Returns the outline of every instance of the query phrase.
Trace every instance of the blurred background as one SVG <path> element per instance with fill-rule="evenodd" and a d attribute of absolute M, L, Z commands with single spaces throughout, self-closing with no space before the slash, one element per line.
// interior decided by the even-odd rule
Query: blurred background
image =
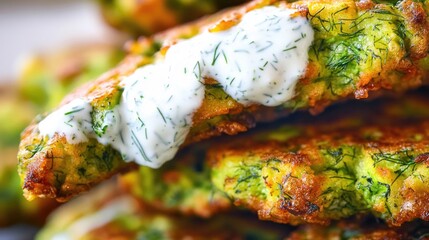
<path fill-rule="evenodd" d="M 120 38 L 124 39 L 124 35 L 107 25 L 103 19 L 95 1 L 83 0 L 2 0 L 0 3 L 0 29 L 2 33 L 0 36 L 0 83 L 16 80 L 19 75 L 19 71 L 28 56 L 37 53 L 52 53 L 59 49 L 84 44 L 106 44 L 117 43 Z"/>

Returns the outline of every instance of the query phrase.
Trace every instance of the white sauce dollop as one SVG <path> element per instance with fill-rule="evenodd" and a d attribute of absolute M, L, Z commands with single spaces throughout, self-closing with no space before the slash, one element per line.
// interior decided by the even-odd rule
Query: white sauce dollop
<path fill-rule="evenodd" d="M 237 25 L 220 32 L 204 32 L 190 39 L 181 41 L 169 48 L 164 59 L 153 64 L 142 67 L 123 80 L 125 88 L 120 103 L 107 118 L 109 123 L 105 135 L 96 138 L 102 143 L 110 145 L 122 153 L 124 160 L 155 168 L 159 167 L 165 162 L 172 159 L 190 131 L 193 114 L 201 105 L 204 98 L 204 78 L 214 78 L 231 97 L 244 105 L 257 104 L 268 106 L 279 106 L 294 97 L 294 89 L 297 82 L 304 74 L 308 63 L 308 51 L 313 40 L 314 33 L 307 19 L 301 16 L 291 17 L 297 11 L 270 6 L 246 13 Z M 63 114 L 71 108 L 67 105 L 46 118 L 49 123 L 41 122 L 39 126 L 41 133 L 52 136 L 54 132 L 62 132 L 68 137 L 76 134 L 78 139 L 84 142 L 85 138 L 76 133 L 72 128 L 64 130 L 60 125 L 51 131 L 42 125 L 50 125 L 54 118 L 61 126 Z M 78 119 L 88 120 L 79 113 Z M 81 114 L 89 114 L 87 110 Z"/>

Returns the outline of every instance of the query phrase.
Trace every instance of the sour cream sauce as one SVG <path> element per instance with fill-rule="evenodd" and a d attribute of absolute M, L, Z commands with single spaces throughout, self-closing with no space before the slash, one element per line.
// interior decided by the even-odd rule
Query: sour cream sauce
<path fill-rule="evenodd" d="M 244 15 L 238 24 L 226 30 L 218 32 L 204 32 L 190 39 L 181 41 L 169 48 L 164 59 L 138 69 L 131 75 L 123 79 L 124 89 L 120 103 L 106 119 L 109 123 L 105 134 L 100 138 L 85 126 L 78 129 L 62 127 L 65 112 L 76 106 L 72 102 L 71 107 L 67 105 L 52 114 L 39 124 L 40 133 L 51 136 L 56 132 L 64 133 L 68 141 L 74 136 L 73 142 L 86 141 L 88 136 L 95 137 L 103 144 L 108 144 L 122 153 L 124 160 L 155 168 L 159 167 L 165 162 L 172 159 L 190 131 L 194 112 L 201 106 L 205 93 L 204 79 L 212 78 L 219 82 L 225 92 L 243 105 L 259 104 L 267 106 L 278 106 L 290 100 L 294 95 L 295 86 L 298 80 L 305 72 L 308 61 L 308 51 L 313 39 L 314 32 L 306 18 L 301 16 L 291 17 L 297 11 L 270 6 L 254 10 Z M 87 104 L 81 103 L 85 111 L 67 123 L 76 127 L 81 122 L 86 122 L 90 116 Z"/>

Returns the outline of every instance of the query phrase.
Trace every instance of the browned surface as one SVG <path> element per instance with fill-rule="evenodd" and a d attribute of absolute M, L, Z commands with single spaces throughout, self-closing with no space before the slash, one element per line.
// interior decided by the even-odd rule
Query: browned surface
<path fill-rule="evenodd" d="M 414 162 L 422 165 L 416 167 L 421 173 L 427 165 L 426 161 L 429 150 L 429 120 L 394 124 L 368 125 L 360 127 L 349 127 L 338 131 L 338 125 L 334 122 L 326 124 L 313 124 L 304 128 L 304 133 L 297 137 L 285 142 L 280 142 L 275 140 L 259 142 L 249 137 L 243 137 L 230 142 L 225 142 L 210 150 L 208 159 L 214 168 L 218 168 L 225 163 L 225 156 L 230 157 L 234 156 L 241 157 L 244 165 L 253 163 L 246 161 L 246 155 L 250 158 L 258 155 L 263 166 L 274 158 L 280 162 L 274 166 L 282 170 L 276 175 L 268 175 L 264 177 L 266 189 L 274 194 L 277 184 L 281 184 L 283 191 L 294 198 L 288 199 L 280 197 L 275 197 L 271 200 L 257 197 L 251 198 L 233 198 L 235 205 L 245 207 L 257 212 L 261 219 L 294 224 L 305 222 L 324 224 L 330 223 L 332 219 L 325 215 L 320 196 L 329 184 L 335 183 L 321 174 L 320 170 L 326 163 L 319 151 L 324 146 L 334 149 L 344 145 L 357 147 L 367 153 L 376 153 L 380 152 L 393 153 L 403 149 L 412 149 L 419 154 L 414 158 Z M 390 198 L 396 199 L 398 211 L 386 219 L 389 224 L 398 226 L 418 218 L 429 222 L 429 210 L 427 206 L 429 199 L 429 193 L 425 176 L 421 176 L 423 182 L 417 182 L 412 174 L 403 180 L 396 180 L 396 173 L 384 167 L 360 166 L 368 169 L 368 176 L 372 176 L 369 170 L 374 168 L 377 176 L 390 185 Z M 371 210 L 375 213 L 384 213 L 388 211 L 384 205 L 373 205 Z M 382 133 L 380 139 L 369 139 L 364 133 Z M 225 179 L 225 186 L 236 185 L 235 175 L 234 179 Z M 417 135 L 422 137 L 417 141 L 413 138 Z M 364 161 L 360 157 L 355 161 Z M 348 166 L 353 169 L 359 166 Z M 283 170 L 283 165 L 288 167 Z"/>

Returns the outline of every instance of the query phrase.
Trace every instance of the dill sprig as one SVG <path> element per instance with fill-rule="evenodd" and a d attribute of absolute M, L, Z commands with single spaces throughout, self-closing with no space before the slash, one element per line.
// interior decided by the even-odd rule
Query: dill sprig
<path fill-rule="evenodd" d="M 34 144 L 32 145 L 26 146 L 26 150 L 30 152 L 32 155 L 28 158 L 33 158 L 36 154 L 42 150 L 44 145 L 44 139 L 41 139 L 39 143 L 35 145 Z"/>
<path fill-rule="evenodd" d="M 393 153 L 389 153 L 383 152 L 380 149 L 378 153 L 377 153 L 370 155 L 374 162 L 373 165 L 375 166 L 383 162 L 387 162 L 399 165 L 399 166 L 394 172 L 396 175 L 395 179 L 393 180 L 391 184 L 394 184 L 404 173 L 406 171 L 410 168 L 413 172 L 417 164 L 414 160 L 414 156 L 411 153 L 412 150 L 408 149 L 404 149 L 399 151 Z"/>

